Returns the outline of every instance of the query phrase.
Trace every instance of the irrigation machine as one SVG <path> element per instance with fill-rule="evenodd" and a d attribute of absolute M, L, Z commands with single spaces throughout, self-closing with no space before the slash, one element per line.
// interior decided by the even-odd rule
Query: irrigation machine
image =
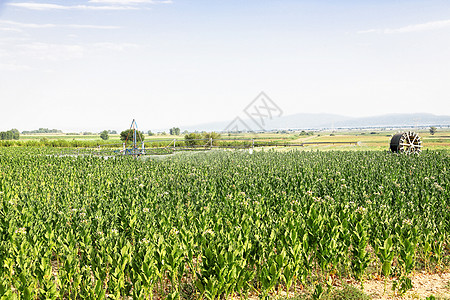
<path fill-rule="evenodd" d="M 403 132 L 395 134 L 392 138 L 390 142 L 390 150 L 395 153 L 414 154 L 419 154 L 422 150 L 422 142 L 418 134 L 409 130 L 408 132 Z"/>

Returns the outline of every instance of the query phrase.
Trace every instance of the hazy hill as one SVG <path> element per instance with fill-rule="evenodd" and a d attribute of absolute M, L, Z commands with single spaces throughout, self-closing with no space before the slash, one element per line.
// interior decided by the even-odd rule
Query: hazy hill
<path fill-rule="evenodd" d="M 442 125 L 450 125 L 450 116 L 440 116 L 431 114 L 421 113 L 414 114 L 390 114 L 378 116 L 361 118 L 356 118 L 352 119 L 344 120 L 335 124 L 336 127 L 368 127 L 391 126 L 413 126 Z"/>
<path fill-rule="evenodd" d="M 270 120 L 265 119 L 264 130 L 305 129 L 343 128 L 385 127 L 413 126 L 450 125 L 450 116 L 442 116 L 424 113 L 406 114 L 389 114 L 370 117 L 354 118 L 340 115 L 330 114 L 309 114 L 302 113 L 298 114 L 288 115 Z M 225 122 L 219 122 L 207 123 L 190 126 L 183 126 L 180 130 L 196 131 L 222 131 L 229 125 L 232 120 Z M 246 119 L 243 121 L 250 127 L 255 130 L 258 128 L 252 120 Z"/>

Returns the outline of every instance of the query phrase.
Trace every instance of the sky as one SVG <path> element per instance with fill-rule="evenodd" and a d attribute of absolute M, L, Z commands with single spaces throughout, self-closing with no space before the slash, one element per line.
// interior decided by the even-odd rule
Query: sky
<path fill-rule="evenodd" d="M 264 0 L 44 0 L 0 0 L 0 130 L 18 129 L 57 128 L 66 132 L 79 131 L 122 130 L 128 128 L 135 117 L 141 130 L 154 130 L 219 121 L 234 120 L 263 90 L 286 115 L 300 113 L 329 113 L 355 117 L 373 116 L 390 113 L 408 113 L 423 112 L 450 116 L 450 2 L 446 0 L 344 0 L 338 1 Z"/>

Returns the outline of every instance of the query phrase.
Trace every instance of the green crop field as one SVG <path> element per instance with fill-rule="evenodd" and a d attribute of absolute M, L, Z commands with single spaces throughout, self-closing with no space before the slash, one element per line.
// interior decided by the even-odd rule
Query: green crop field
<path fill-rule="evenodd" d="M 373 277 L 396 278 L 395 288 L 400 291 L 408 290 L 411 284 L 410 277 L 413 271 L 442 272 L 450 265 L 450 157 L 447 152 L 424 151 L 420 156 L 395 155 L 385 151 L 289 151 L 285 152 L 259 151 L 252 154 L 238 151 L 214 151 L 207 153 L 186 153 L 162 159 L 105 158 L 99 157 L 59 157 L 46 148 L 9 147 L 0 149 L 0 299 L 126 299 L 130 297 L 137 299 L 212 299 L 253 295 L 264 297 L 284 291 L 312 287 L 317 293 L 341 280 L 353 278 L 361 282 Z"/>

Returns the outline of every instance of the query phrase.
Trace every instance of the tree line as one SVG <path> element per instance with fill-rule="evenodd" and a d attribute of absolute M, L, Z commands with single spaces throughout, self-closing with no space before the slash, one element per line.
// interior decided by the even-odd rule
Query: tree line
<path fill-rule="evenodd" d="M 42 128 L 37 129 L 39 130 L 23 131 L 22 130 L 22 134 L 35 134 L 52 133 L 64 133 L 60 130 L 54 129 Z"/>
<path fill-rule="evenodd" d="M 211 133 L 206 132 L 198 133 L 199 132 L 190 133 L 184 130 L 185 139 L 189 145 L 196 145 L 202 142 L 198 141 L 193 142 L 193 140 L 206 139 L 216 139 L 220 138 L 220 134 L 213 132 L 209 132 Z M 123 141 L 133 141 L 133 129 L 128 129 L 120 132 L 120 139 Z M 109 134 L 116 134 L 116 132 L 109 130 L 105 130 L 100 133 L 100 138 L 103 140 L 109 140 Z M 169 129 L 170 135 L 181 135 L 181 132 L 180 128 L 174 127 Z M 136 131 L 137 141 L 143 141 L 145 137 L 144 132 L 140 131 Z M 150 129 L 147 134 L 149 136 L 155 135 Z"/>
<path fill-rule="evenodd" d="M 16 129 L 12 129 L 8 131 L 4 131 L 0 132 L 0 140 L 19 140 L 20 136 L 20 132 Z"/>

